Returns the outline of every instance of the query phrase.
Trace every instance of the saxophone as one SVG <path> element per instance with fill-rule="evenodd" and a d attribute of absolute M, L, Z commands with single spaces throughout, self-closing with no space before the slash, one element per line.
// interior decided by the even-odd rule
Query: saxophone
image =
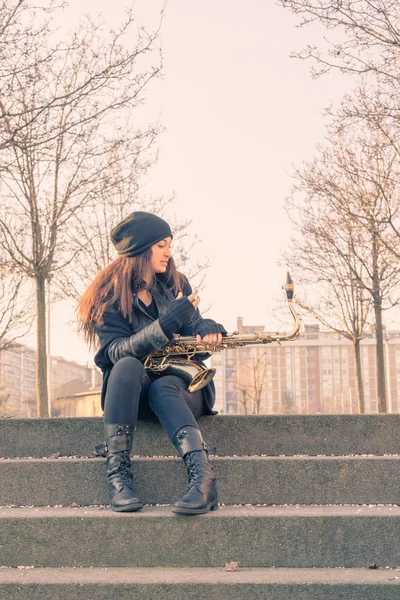
<path fill-rule="evenodd" d="M 276 342 L 293 341 L 299 337 L 301 328 L 301 320 L 296 311 L 293 304 L 294 286 L 292 279 L 288 271 L 286 283 L 282 288 L 286 291 L 286 297 L 290 311 L 294 319 L 293 329 L 289 332 L 281 332 L 271 333 L 262 331 L 251 334 L 243 334 L 237 331 L 225 335 L 220 344 L 214 344 L 198 343 L 195 336 L 186 336 L 174 335 L 173 340 L 161 349 L 155 351 L 148 355 L 143 366 L 150 372 L 158 374 L 177 375 L 187 382 L 189 392 L 194 392 L 203 388 L 211 381 L 217 369 L 204 367 L 192 360 L 195 354 L 207 353 L 211 354 L 229 348 L 235 348 L 250 345 L 268 344 Z"/>

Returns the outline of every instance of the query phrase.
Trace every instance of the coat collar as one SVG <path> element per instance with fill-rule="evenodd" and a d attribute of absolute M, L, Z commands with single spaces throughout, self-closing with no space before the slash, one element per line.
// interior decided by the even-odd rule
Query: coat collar
<path fill-rule="evenodd" d="M 154 290 L 153 295 L 158 311 L 159 316 L 165 315 L 168 306 L 174 299 L 174 295 L 171 288 L 167 287 L 165 283 L 161 279 L 156 277 L 156 285 Z M 139 302 L 138 294 L 140 290 L 140 286 L 135 286 L 133 289 L 133 305 L 134 309 L 143 312 L 147 317 L 152 318 L 148 314 L 142 307 Z"/>

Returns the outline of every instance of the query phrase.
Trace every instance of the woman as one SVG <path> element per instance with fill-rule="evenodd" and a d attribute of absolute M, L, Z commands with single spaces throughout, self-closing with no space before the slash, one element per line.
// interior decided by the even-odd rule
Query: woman
<path fill-rule="evenodd" d="M 144 508 L 134 490 L 130 459 L 136 420 L 156 415 L 185 464 L 188 472 L 189 487 L 185 495 L 174 505 L 173 512 L 180 514 L 201 514 L 218 508 L 215 476 L 207 454 L 207 450 L 195 418 L 204 414 L 214 414 L 215 388 L 212 381 L 201 390 L 189 394 L 185 381 L 176 375 L 157 375 L 146 371 L 143 365 L 144 359 L 152 352 L 168 344 L 175 334 L 192 335 L 204 343 L 220 343 L 226 331 L 222 325 L 201 317 L 198 308 L 200 300 L 197 290 L 193 292 L 187 278 L 176 271 L 171 250 L 172 233 L 168 224 L 158 216 L 147 212 L 137 211 L 128 216 L 111 230 L 111 239 L 119 256 L 98 274 L 79 302 L 80 326 L 89 344 L 98 348 L 94 361 L 104 374 L 101 401 L 104 416 L 106 461 L 109 492 L 112 510 L 128 512 Z M 203 360 L 210 355 L 201 355 Z"/>

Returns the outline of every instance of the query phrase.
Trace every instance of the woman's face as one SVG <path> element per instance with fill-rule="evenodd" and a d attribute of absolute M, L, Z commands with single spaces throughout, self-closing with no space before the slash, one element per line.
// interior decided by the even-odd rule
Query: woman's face
<path fill-rule="evenodd" d="M 166 271 L 169 259 L 172 257 L 171 246 L 171 237 L 168 237 L 158 242 L 151 247 L 152 253 L 150 261 L 150 265 L 153 273 L 163 273 Z"/>

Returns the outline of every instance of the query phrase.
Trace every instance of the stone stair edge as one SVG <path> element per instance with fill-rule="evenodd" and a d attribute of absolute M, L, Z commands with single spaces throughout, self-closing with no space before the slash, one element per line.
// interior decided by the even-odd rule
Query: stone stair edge
<path fill-rule="evenodd" d="M 269 414 L 257 415 L 219 414 L 212 417 L 208 416 L 203 416 L 199 417 L 199 421 L 223 421 L 239 420 L 291 420 L 296 421 L 305 420 L 329 420 L 333 421 L 348 420 L 400 420 L 400 413 L 345 414 L 338 413 L 332 414 Z M 20 422 L 29 423 L 70 423 L 87 421 L 92 422 L 103 422 L 103 416 L 92 417 L 88 416 L 78 417 L 32 417 L 28 418 L 20 417 L 8 417 L 0 416 L 0 425 L 3 423 L 16 423 Z M 159 425 L 156 420 L 143 422 Z"/>
<path fill-rule="evenodd" d="M 196 519 L 237 518 L 291 517 L 295 516 L 307 518 L 312 517 L 319 517 L 323 518 L 352 517 L 360 518 L 367 517 L 381 517 L 385 518 L 400 517 L 400 505 L 394 504 L 350 504 L 304 505 L 300 504 L 286 505 L 274 505 L 270 506 L 245 504 L 247 505 L 220 505 L 217 511 L 198 516 Z M 147 506 L 141 511 L 130 513 L 120 513 L 112 511 L 107 505 L 101 506 L 88 506 L 76 507 L 56 506 L 36 507 L 32 506 L 18 507 L 0 507 L 0 519 L 7 519 L 14 518 L 19 519 L 84 518 L 115 518 L 119 519 L 144 518 L 172 518 L 184 522 L 188 521 L 188 517 L 182 517 L 171 512 L 172 505 L 159 505 Z M 196 521 L 189 518 L 191 522 Z"/>
<path fill-rule="evenodd" d="M 116 585 L 127 583 L 144 584 L 149 583 L 178 584 L 187 583 L 219 583 L 231 585 L 259 582 L 280 584 L 295 583 L 304 583 L 308 585 L 319 583 L 329 584 L 338 583 L 344 585 L 350 583 L 356 584 L 381 583 L 391 585 L 400 585 L 400 576 L 399 569 L 393 568 L 381 568 L 377 569 L 361 568 L 294 568 L 242 567 L 238 564 L 234 571 L 225 571 L 224 566 L 179 568 L 169 567 L 35 567 L 21 565 L 14 567 L 0 567 L 0 583 L 16 583 L 24 585 L 32 583 L 40 584 L 71 583 L 71 577 L 75 584 L 92 583 L 105 583 L 110 584 L 113 580 L 110 576 L 115 577 Z"/>
<path fill-rule="evenodd" d="M 118 569 L 118 574 L 111 567 L 100 570 L 76 569 L 73 573 L 69 571 L 60 575 L 56 568 L 48 573 L 52 581 L 44 580 L 44 568 L 36 569 L 30 575 L 26 572 L 14 573 L 2 583 L 0 574 L 0 592 L 2 600 L 81 600 L 89 597 L 93 600 L 109 600 L 114 597 L 122 600 L 208 600 L 213 597 L 222 600 L 242 600 L 247 597 L 253 600 L 287 600 L 295 597 L 299 600 L 336 600 L 340 597 L 349 600 L 398 600 L 399 590 L 398 581 L 393 571 L 366 573 L 359 573 L 359 569 L 345 569 L 356 573 L 345 573 L 343 569 L 325 569 L 320 581 L 317 573 L 299 573 L 299 571 L 316 571 L 316 569 L 298 569 L 291 575 L 284 569 L 285 573 L 279 573 L 280 569 L 267 570 L 246 568 L 233 572 L 223 572 L 221 568 L 209 567 L 203 576 L 188 573 L 188 569 L 182 568 L 173 570 L 170 575 L 157 575 L 158 568 L 153 570 L 153 580 L 150 581 L 131 569 Z M 335 574 L 328 571 L 339 571 L 339 577 Z"/>
<path fill-rule="evenodd" d="M 336 462 L 345 460 L 354 461 L 396 461 L 400 459 L 400 454 L 386 454 L 382 455 L 366 454 L 357 455 L 353 454 L 346 455 L 341 455 L 237 455 L 225 456 L 212 455 L 208 458 L 211 462 L 215 461 L 220 462 L 231 462 L 236 461 L 247 462 L 260 461 L 276 462 L 280 461 L 285 462 L 294 461 L 299 462 L 303 461 L 310 462 Z M 70 463 L 74 461 L 79 462 L 105 462 L 106 458 L 101 456 L 94 456 L 62 455 L 58 457 L 43 456 L 39 457 L 26 456 L 16 457 L 0 457 L 0 465 L 24 461 L 28 463 Z M 130 456 L 131 460 L 145 462 L 155 462 L 168 461 L 181 462 L 180 456 L 147 456 L 131 454 Z"/>

